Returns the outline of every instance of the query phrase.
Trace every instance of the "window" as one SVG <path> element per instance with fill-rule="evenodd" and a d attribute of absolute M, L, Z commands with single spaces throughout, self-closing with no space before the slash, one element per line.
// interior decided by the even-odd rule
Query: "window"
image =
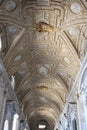
<path fill-rule="evenodd" d="M 11 77 L 11 85 L 14 90 L 15 84 L 15 79 L 13 75 Z"/>
<path fill-rule="evenodd" d="M 8 120 L 5 120 L 4 125 L 4 130 L 9 130 L 9 124 Z"/>
<path fill-rule="evenodd" d="M 18 130 L 19 125 L 18 124 L 19 120 L 18 122 L 19 116 L 18 114 L 14 114 L 13 121 L 13 125 L 12 130 Z"/>
<path fill-rule="evenodd" d="M 28 130 L 26 128 L 23 130 Z"/>
<path fill-rule="evenodd" d="M 1 36 L 0 34 L 0 52 L 2 48 L 2 43 Z"/>
<path fill-rule="evenodd" d="M 43 130 L 50 129 L 50 127 L 48 123 L 45 119 L 42 119 L 38 120 L 34 128 L 35 129 L 39 130 Z"/>
<path fill-rule="evenodd" d="M 39 124 L 38 128 L 41 129 L 45 129 L 46 127 L 46 125 Z"/>

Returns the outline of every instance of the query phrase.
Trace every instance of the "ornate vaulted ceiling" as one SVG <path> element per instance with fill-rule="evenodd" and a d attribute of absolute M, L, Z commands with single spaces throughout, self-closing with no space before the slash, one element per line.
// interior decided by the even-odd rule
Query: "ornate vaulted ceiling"
<path fill-rule="evenodd" d="M 15 87 L 15 91 L 19 100 L 20 104 L 24 104 L 24 112 L 28 117 L 29 123 L 32 130 L 37 128 L 36 124 L 41 120 L 46 123 L 47 121 L 49 128 L 53 129 L 55 122 L 58 118 L 64 107 L 65 102 L 69 92 L 72 86 L 79 69 L 81 59 L 81 62 L 83 58 L 86 53 L 87 45 L 87 0 L 0 0 L 0 28 L 2 40 L 2 50 L 1 54 L 7 70 L 9 77 L 13 75 L 15 78 L 16 85 Z"/>

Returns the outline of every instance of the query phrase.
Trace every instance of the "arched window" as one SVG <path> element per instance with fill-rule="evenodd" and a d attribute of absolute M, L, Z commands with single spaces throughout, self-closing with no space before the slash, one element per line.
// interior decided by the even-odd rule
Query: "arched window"
<path fill-rule="evenodd" d="M 9 130 L 9 121 L 6 119 L 4 123 L 4 129 L 2 130 Z"/>
<path fill-rule="evenodd" d="M 15 87 L 15 78 L 12 74 L 11 79 L 11 85 L 14 90 Z"/>
<path fill-rule="evenodd" d="M 18 114 L 14 114 L 13 121 L 13 123 L 12 130 L 18 130 L 19 124 L 19 115 Z"/>

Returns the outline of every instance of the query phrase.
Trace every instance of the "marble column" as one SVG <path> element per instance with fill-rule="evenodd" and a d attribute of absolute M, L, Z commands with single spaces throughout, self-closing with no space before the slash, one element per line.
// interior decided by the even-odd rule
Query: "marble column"
<path fill-rule="evenodd" d="M 5 87 L 3 81 L 2 77 L 0 75 L 0 130 L 2 130 L 3 125 L 4 121 L 4 115 L 5 111 L 6 99 Z"/>
<path fill-rule="evenodd" d="M 87 130 L 87 106 L 85 97 L 85 93 L 84 95 L 80 95 L 79 99 L 78 100 L 78 114 L 79 126 L 79 130 Z"/>
<path fill-rule="evenodd" d="M 79 91 L 78 94 L 79 92 L 78 96 L 79 94 L 78 99 L 78 114 L 79 126 L 79 130 L 87 130 L 87 68 L 85 69 L 84 70 L 84 71 L 82 75 L 81 82 L 79 87 Z"/>

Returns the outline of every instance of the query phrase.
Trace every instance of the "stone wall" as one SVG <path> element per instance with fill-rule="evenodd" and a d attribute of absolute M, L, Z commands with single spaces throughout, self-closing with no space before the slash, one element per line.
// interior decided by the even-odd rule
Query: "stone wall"
<path fill-rule="evenodd" d="M 27 125 L 27 120 L 24 115 L 22 110 L 21 110 L 19 106 L 20 106 L 17 99 L 16 95 L 14 91 L 13 86 L 12 86 L 7 74 L 3 64 L 0 58 L 0 130 L 25 130 L 23 129 L 27 128 L 27 130 L 29 130 L 28 123 Z M 23 125 L 22 129 L 20 126 L 21 126 L 21 124 L 23 124 L 22 127 Z"/>
<path fill-rule="evenodd" d="M 69 94 L 67 99 L 66 100 L 66 104 L 64 109 L 61 115 L 60 116 L 59 120 L 56 123 L 55 130 L 58 130 L 56 129 L 61 130 L 87 130 L 87 55 L 86 55 L 82 63 L 81 62 L 81 66 L 78 74 L 74 84 L 73 85 L 71 90 Z"/>

